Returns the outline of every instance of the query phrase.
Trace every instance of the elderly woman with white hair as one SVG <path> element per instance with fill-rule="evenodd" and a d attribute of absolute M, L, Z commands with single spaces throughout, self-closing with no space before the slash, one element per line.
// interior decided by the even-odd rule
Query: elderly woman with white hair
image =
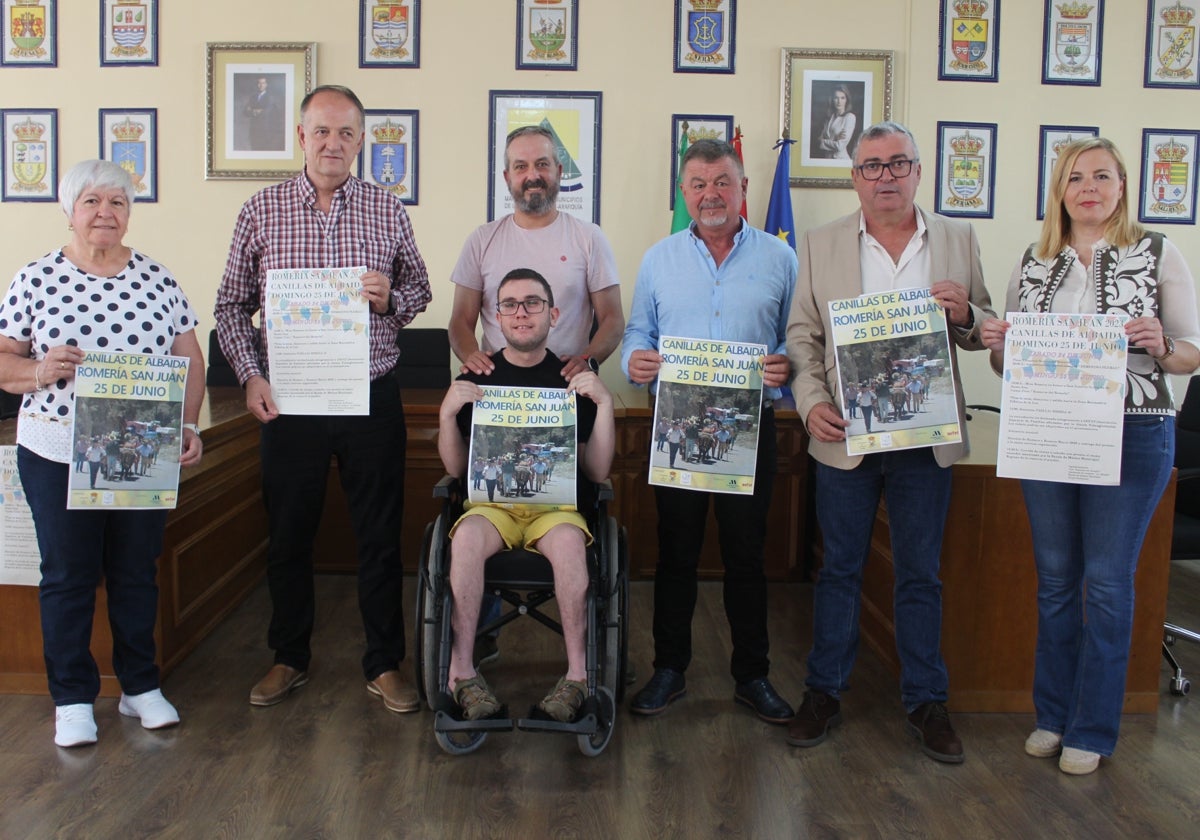
<path fill-rule="evenodd" d="M 113 666 L 122 689 L 119 713 L 138 718 L 147 730 L 178 724 L 178 712 L 161 694 L 154 639 L 157 605 L 156 560 L 161 552 L 166 510 L 66 509 L 73 448 L 72 421 L 75 405 L 75 370 L 89 350 L 182 356 L 190 360 L 184 403 L 184 429 L 179 462 L 182 467 L 197 465 L 202 455 L 197 423 L 204 392 L 202 352 L 195 333 L 196 315 L 172 275 L 161 264 L 123 244 L 135 191 L 127 171 L 112 162 L 93 160 L 72 166 L 60 183 L 61 204 L 69 220 L 70 242 L 20 269 L 0 304 L 0 388 L 24 396 L 17 421 L 18 472 L 34 518 L 41 556 L 40 611 L 49 689 L 56 706 L 56 745 L 70 747 L 95 743 L 98 733 L 92 706 L 100 690 L 99 669 L 89 650 L 97 586 L 105 580 L 113 642 Z"/>

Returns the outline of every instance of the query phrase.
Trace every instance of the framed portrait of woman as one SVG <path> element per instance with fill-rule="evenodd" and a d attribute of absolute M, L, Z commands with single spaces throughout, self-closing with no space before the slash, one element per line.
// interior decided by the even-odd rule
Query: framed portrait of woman
<path fill-rule="evenodd" d="M 790 186 L 852 188 L 851 163 L 858 140 L 865 127 L 891 117 L 893 52 L 889 51 L 815 50 L 785 48 L 782 52 L 782 131 L 797 142 L 791 165 Z"/>

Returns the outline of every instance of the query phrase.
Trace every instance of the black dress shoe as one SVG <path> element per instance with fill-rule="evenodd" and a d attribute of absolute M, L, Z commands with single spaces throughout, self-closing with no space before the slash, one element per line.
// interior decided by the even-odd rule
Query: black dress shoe
<path fill-rule="evenodd" d="M 787 724 L 794 716 L 793 709 L 776 691 L 767 678 L 763 677 L 744 683 L 736 684 L 734 698 L 736 702 L 752 708 L 760 719 L 771 724 Z"/>
<path fill-rule="evenodd" d="M 631 704 L 631 712 L 643 715 L 656 715 L 664 711 L 669 704 L 686 694 L 685 680 L 682 672 L 664 668 L 655 670 L 649 681 L 635 696 Z"/>

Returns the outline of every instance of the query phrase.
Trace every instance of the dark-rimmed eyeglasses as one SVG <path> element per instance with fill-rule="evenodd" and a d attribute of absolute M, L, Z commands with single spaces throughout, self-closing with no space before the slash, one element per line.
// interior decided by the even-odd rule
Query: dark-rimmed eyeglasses
<path fill-rule="evenodd" d="M 916 159 L 897 159 L 889 161 L 871 161 L 855 167 L 866 180 L 879 180 L 882 176 L 883 172 L 886 168 L 893 177 L 898 179 L 906 177 L 911 173 L 913 165 L 920 162 Z"/>
<path fill-rule="evenodd" d="M 499 314 L 507 316 L 515 315 L 520 307 L 523 307 L 526 313 L 530 315 L 540 314 L 545 308 L 548 300 L 538 297 L 530 297 L 523 300 L 506 300 L 498 302 L 496 309 Z"/>

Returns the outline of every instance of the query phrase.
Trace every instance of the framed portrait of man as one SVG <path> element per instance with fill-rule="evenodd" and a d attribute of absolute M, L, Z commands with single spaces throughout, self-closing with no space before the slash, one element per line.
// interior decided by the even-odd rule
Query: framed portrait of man
<path fill-rule="evenodd" d="M 315 75 L 315 44 L 275 44 L 209 43 L 207 56 L 206 139 L 206 178 L 282 179 L 299 171 L 303 165 L 303 155 L 296 136 L 300 102 L 312 88 Z"/>

